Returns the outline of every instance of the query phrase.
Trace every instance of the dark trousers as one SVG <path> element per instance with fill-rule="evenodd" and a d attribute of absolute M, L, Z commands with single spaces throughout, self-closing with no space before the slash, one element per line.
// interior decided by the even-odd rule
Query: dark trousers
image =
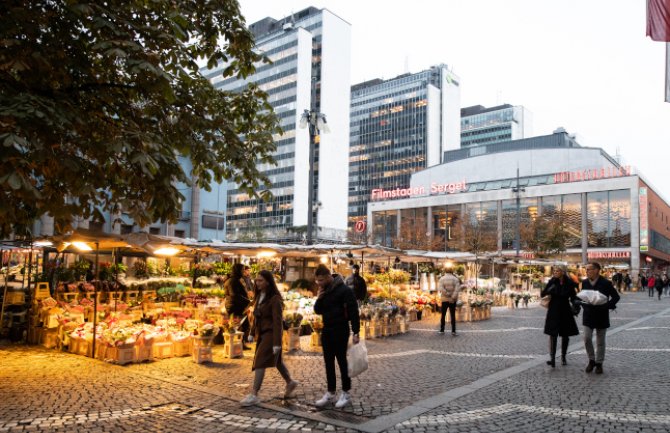
<path fill-rule="evenodd" d="M 324 329 L 322 333 L 322 347 L 327 379 L 327 390 L 333 394 L 336 390 L 336 383 L 335 360 L 336 358 L 340 369 L 340 373 L 342 384 L 342 390 L 348 392 L 351 388 L 351 380 L 348 375 L 348 367 L 346 355 L 349 336 L 349 329 L 335 330 L 328 330 Z"/>
<path fill-rule="evenodd" d="M 441 305 L 441 311 L 440 330 L 443 331 L 445 330 L 445 318 L 447 309 L 449 309 L 451 325 L 452 332 L 456 332 L 456 325 L 455 312 L 456 302 L 449 302 L 443 301 Z"/>
<path fill-rule="evenodd" d="M 653 291 L 654 293 L 654 288 L 653 286 L 651 287 L 648 286 L 648 293 L 649 297 L 653 297 L 654 296 Z"/>

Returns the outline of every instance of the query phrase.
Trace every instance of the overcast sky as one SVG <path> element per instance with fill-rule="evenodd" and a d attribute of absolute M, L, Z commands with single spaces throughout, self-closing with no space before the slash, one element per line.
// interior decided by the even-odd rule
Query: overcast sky
<path fill-rule="evenodd" d="M 634 166 L 669 201 L 670 195 L 670 103 L 664 103 L 665 45 L 645 37 L 646 15 L 646 0 L 415 0 L 410 2 L 394 0 L 240 0 L 243 15 L 250 24 L 268 16 L 279 19 L 310 6 L 328 9 L 352 25 L 352 84 L 375 78 L 391 78 L 406 72 L 417 72 L 439 63 L 446 63 L 461 80 L 461 107 L 480 104 L 488 107 L 503 103 L 522 105 L 533 113 L 533 135 L 549 134 L 559 126 L 574 134 L 583 146 L 600 147 L 614 157 L 619 152 L 625 164 Z"/>

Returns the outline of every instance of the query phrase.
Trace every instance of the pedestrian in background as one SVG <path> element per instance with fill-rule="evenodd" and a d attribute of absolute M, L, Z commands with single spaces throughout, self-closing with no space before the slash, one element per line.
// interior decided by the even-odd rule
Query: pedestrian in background
<path fill-rule="evenodd" d="M 225 298 L 225 307 L 228 314 L 238 318 L 241 320 L 239 328 L 244 334 L 243 337 L 244 341 L 243 348 L 249 350 L 246 346 L 246 342 L 249 334 L 250 326 L 247 316 L 247 309 L 251 302 L 249 298 L 247 283 L 244 277 L 244 265 L 236 262 L 233 266 L 230 278 L 226 280 L 224 284 Z"/>
<path fill-rule="evenodd" d="M 654 287 L 657 292 L 658 296 L 658 300 L 661 300 L 661 297 L 663 293 L 663 289 L 665 284 L 663 279 L 660 275 L 656 275 Z"/>
<path fill-rule="evenodd" d="M 286 384 L 284 398 L 292 397 L 299 383 L 292 379 L 288 370 L 282 360 L 283 305 L 283 300 L 275 282 L 272 273 L 266 270 L 261 270 L 256 277 L 256 289 L 252 335 L 248 338 L 250 342 L 255 338 L 257 343 L 252 368 L 255 373 L 252 392 L 241 401 L 241 406 L 249 406 L 257 404 L 261 401 L 258 396 L 267 368 L 276 367 Z"/>
<path fill-rule="evenodd" d="M 341 408 L 351 403 L 351 397 L 349 393 L 351 388 L 351 379 L 348 374 L 348 365 L 346 355 L 349 337 L 353 330 L 353 344 L 359 344 L 359 336 L 360 324 L 358 306 L 353 291 L 345 285 L 341 276 L 337 274 L 331 274 L 329 269 L 323 265 L 319 265 L 316 270 L 316 282 L 319 288 L 314 308 L 314 313 L 322 315 L 323 327 L 321 335 L 322 339 L 322 347 L 327 379 L 327 392 L 314 404 L 318 407 L 323 407 L 335 401 L 336 383 L 335 359 L 339 366 L 342 385 L 342 391 L 335 404 L 336 408 Z"/>
<path fill-rule="evenodd" d="M 586 267 L 587 278 L 582 281 L 582 290 L 596 290 L 606 296 L 608 300 L 604 305 L 593 305 L 585 303 L 581 303 L 583 310 L 583 319 L 584 343 L 589 362 L 585 370 L 588 374 L 595 369 L 595 374 L 603 374 L 603 369 L 602 365 L 605 357 L 606 335 L 607 328 L 610 328 L 609 311 L 615 309 L 620 297 L 610 281 L 600 276 L 601 265 L 596 262 L 591 262 Z M 595 329 L 596 335 L 596 347 L 594 352 L 593 339 L 593 333 Z"/>
<path fill-rule="evenodd" d="M 648 296 L 651 297 L 655 296 L 654 295 L 654 290 L 655 286 L 656 278 L 655 274 L 652 274 L 647 281 Z"/>
<path fill-rule="evenodd" d="M 367 285 L 363 277 L 359 275 L 360 267 L 357 263 L 352 266 L 352 274 L 345 280 L 345 284 L 350 287 L 353 291 L 356 299 L 360 303 L 366 299 L 367 295 Z"/>
<path fill-rule="evenodd" d="M 567 365 L 567 351 L 569 343 L 569 337 L 580 334 L 574 316 L 573 307 L 572 302 L 576 301 L 577 286 L 572 279 L 568 277 L 566 269 L 559 267 L 554 267 L 552 277 L 541 292 L 541 297 L 551 296 L 548 306 L 544 329 L 544 333 L 549 335 L 549 350 L 550 358 L 547 364 L 554 368 L 557 348 L 558 336 L 561 335 L 561 365 Z"/>
<path fill-rule="evenodd" d="M 440 328 L 439 332 L 443 334 L 445 331 L 445 326 L 446 322 L 445 318 L 447 310 L 449 309 L 452 334 L 452 336 L 456 336 L 456 325 L 455 310 L 459 294 L 462 284 L 458 277 L 449 271 L 448 271 L 438 280 L 437 289 L 441 299 L 441 311 Z"/>

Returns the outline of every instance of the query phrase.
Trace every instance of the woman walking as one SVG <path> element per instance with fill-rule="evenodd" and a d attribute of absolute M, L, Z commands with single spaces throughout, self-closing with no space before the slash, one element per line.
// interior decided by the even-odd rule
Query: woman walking
<path fill-rule="evenodd" d="M 284 398 L 291 398 L 298 385 L 297 381 L 292 380 L 289 372 L 282 360 L 283 301 L 275 282 L 272 273 L 266 270 L 261 270 L 255 279 L 256 289 L 254 311 L 254 321 L 250 340 L 255 337 L 257 344 L 252 369 L 255 373 L 252 392 L 241 401 L 241 406 L 250 406 L 260 403 L 258 393 L 262 385 L 266 368 L 276 367 L 286 384 Z"/>
<path fill-rule="evenodd" d="M 545 322 L 544 333 L 550 336 L 550 360 L 546 363 L 553 368 L 555 364 L 558 336 L 562 336 L 561 343 L 561 364 L 566 366 L 567 362 L 566 357 L 570 336 L 578 335 L 579 333 L 574 317 L 572 303 L 576 298 L 576 285 L 572 279 L 568 277 L 565 269 L 556 266 L 553 270 L 553 276 L 549 281 L 541 293 L 541 297 L 551 296 Z"/>

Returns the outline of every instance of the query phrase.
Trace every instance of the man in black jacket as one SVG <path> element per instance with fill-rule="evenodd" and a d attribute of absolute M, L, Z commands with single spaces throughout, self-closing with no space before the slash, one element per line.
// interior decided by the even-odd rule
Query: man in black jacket
<path fill-rule="evenodd" d="M 335 358 L 339 365 L 342 384 L 342 391 L 335 405 L 338 409 L 351 403 L 349 392 L 351 388 L 351 380 L 348 374 L 348 367 L 346 355 L 350 332 L 353 331 L 353 344 L 358 344 L 360 325 L 358 306 L 352 290 L 345 285 L 340 275 L 330 273 L 329 269 L 323 265 L 319 265 L 316 271 L 316 279 L 319 289 L 313 311 L 323 317 L 322 344 L 327 380 L 327 391 L 322 398 L 314 404 L 318 407 L 323 407 L 335 401 L 336 381 Z"/>
<path fill-rule="evenodd" d="M 354 264 L 352 268 L 354 273 L 345 280 L 345 284 L 353 290 L 356 300 L 360 301 L 364 301 L 367 295 L 367 285 L 364 279 L 359 275 L 360 265 Z"/>
<path fill-rule="evenodd" d="M 603 294 L 608 298 L 608 302 L 602 305 L 594 305 L 582 303 L 583 308 L 584 343 L 586 352 L 589 358 L 589 362 L 585 370 L 588 374 L 595 368 L 595 374 L 603 374 L 602 364 L 604 360 L 605 353 L 606 331 L 610 327 L 609 314 L 609 310 L 614 310 L 620 298 L 620 296 L 610 281 L 600 275 L 601 267 L 599 263 L 592 262 L 587 264 L 586 268 L 587 278 L 583 280 L 581 290 L 596 290 Z M 594 353 L 594 348 L 592 338 L 594 329 L 596 332 L 596 348 Z"/>

